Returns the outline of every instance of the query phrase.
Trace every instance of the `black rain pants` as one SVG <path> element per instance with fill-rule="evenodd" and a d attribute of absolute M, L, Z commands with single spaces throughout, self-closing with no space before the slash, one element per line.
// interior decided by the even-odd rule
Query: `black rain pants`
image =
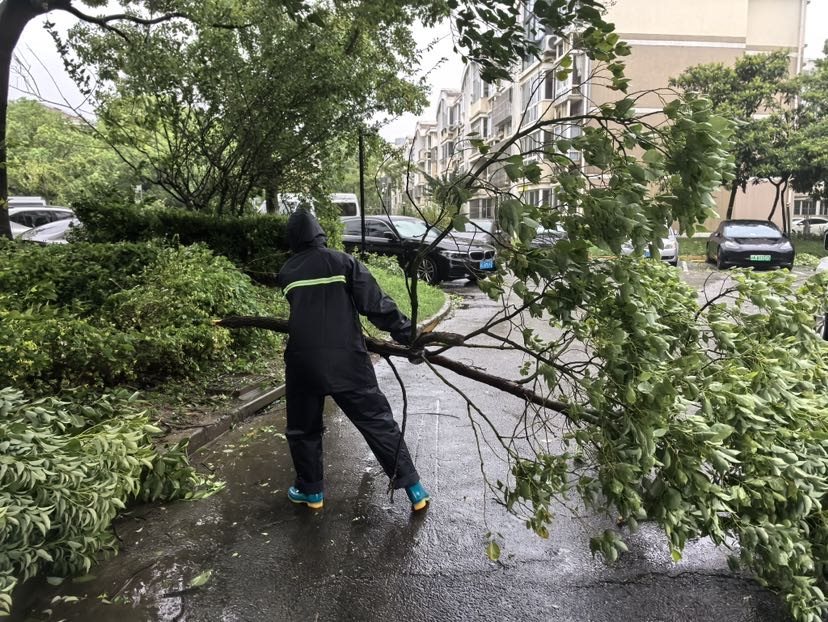
<path fill-rule="evenodd" d="M 377 386 L 369 383 L 366 387 L 330 393 L 331 397 L 362 434 L 386 474 L 393 482 L 394 488 L 404 488 L 420 481 L 404 439 L 400 446 L 395 480 L 394 476 L 395 458 L 401 434 L 386 397 Z M 288 381 L 286 387 L 287 428 L 286 435 L 297 476 L 295 485 L 302 493 L 309 494 L 323 491 L 323 411 L 325 395 L 309 391 L 307 387 Z"/>

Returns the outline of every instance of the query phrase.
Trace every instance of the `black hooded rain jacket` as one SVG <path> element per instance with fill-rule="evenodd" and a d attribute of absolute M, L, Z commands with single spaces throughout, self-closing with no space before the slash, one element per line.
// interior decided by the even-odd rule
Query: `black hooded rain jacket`
<path fill-rule="evenodd" d="M 361 329 L 359 314 L 363 314 L 378 328 L 389 332 L 396 341 L 406 344 L 410 339 L 411 321 L 400 312 L 393 300 L 383 293 L 371 274 L 364 265 L 349 255 L 326 247 L 327 237 L 314 216 L 302 209 L 291 214 L 287 227 L 287 236 L 293 255 L 286 261 L 278 275 L 278 283 L 290 304 L 289 337 L 284 359 L 289 373 L 288 381 L 301 379 L 301 384 L 314 393 L 329 394 L 361 388 L 376 381 Z"/>

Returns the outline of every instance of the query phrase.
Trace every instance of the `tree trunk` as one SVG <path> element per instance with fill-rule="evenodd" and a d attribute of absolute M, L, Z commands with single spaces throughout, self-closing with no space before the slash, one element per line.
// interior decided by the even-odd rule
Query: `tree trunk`
<path fill-rule="evenodd" d="M 773 204 L 772 209 L 768 216 L 768 220 L 772 221 L 778 206 L 781 196 L 781 181 L 775 184 L 773 180 L 768 180 L 773 184 L 775 188 L 775 195 Z"/>
<path fill-rule="evenodd" d="M 733 215 L 736 194 L 738 190 L 739 186 L 738 181 L 733 181 L 726 214 L 726 219 L 728 220 L 732 219 Z"/>
<path fill-rule="evenodd" d="M 790 235 L 791 232 L 790 221 L 789 207 L 785 201 L 784 196 L 787 191 L 788 184 L 788 180 L 786 179 L 783 184 L 780 192 L 782 199 L 782 215 L 783 231 L 786 235 Z"/>
<path fill-rule="evenodd" d="M 276 213 L 277 204 L 276 203 L 276 199 L 277 195 L 275 185 L 271 182 L 269 180 L 265 187 L 265 206 L 267 214 L 272 214 Z"/>
<path fill-rule="evenodd" d="M 43 6 L 48 6 L 47 3 L 38 3 L 28 0 L 2 0 L 0 4 L 0 236 L 12 239 L 11 229 L 8 214 L 8 197 L 7 148 L 6 141 L 10 74 L 14 49 L 26 25 L 35 17 L 44 12 Z"/>

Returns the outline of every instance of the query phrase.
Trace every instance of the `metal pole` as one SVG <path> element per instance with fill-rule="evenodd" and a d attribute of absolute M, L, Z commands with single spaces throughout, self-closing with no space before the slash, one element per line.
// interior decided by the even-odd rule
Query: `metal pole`
<path fill-rule="evenodd" d="M 364 175 L 364 137 L 363 128 L 360 128 L 359 133 L 359 184 L 360 218 L 361 216 L 361 255 L 364 257 L 366 250 L 365 211 L 365 198 Z"/>

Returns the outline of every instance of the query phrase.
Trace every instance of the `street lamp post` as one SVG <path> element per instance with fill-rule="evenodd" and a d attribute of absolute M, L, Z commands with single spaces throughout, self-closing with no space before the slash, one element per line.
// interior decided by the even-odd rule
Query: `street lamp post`
<path fill-rule="evenodd" d="M 360 207 L 361 229 L 361 254 L 364 259 L 365 253 L 366 241 L 365 218 L 365 198 L 364 175 L 364 132 L 362 127 L 360 127 L 359 134 L 359 145 L 358 149 L 359 165 L 359 197 Z"/>

